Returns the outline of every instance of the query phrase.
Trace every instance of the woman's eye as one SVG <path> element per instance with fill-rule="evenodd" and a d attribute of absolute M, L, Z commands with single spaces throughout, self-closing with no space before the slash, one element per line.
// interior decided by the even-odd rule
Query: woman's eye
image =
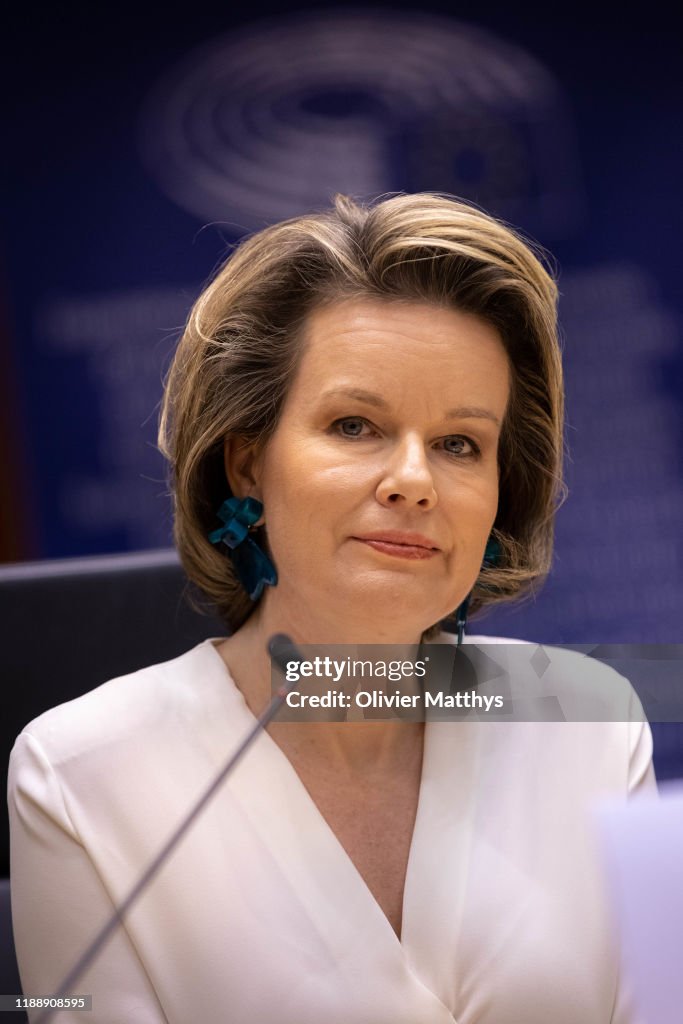
<path fill-rule="evenodd" d="M 450 454 L 461 456 L 472 456 L 476 455 L 480 452 L 474 442 L 463 436 L 455 435 L 444 439 L 445 450 Z"/>
<path fill-rule="evenodd" d="M 358 417 L 348 417 L 337 421 L 334 425 L 342 434 L 342 436 L 351 437 L 359 437 L 364 426 L 367 425 L 365 419 Z M 346 430 L 349 425 L 351 429 Z"/>
<path fill-rule="evenodd" d="M 475 458 L 480 454 L 480 450 L 474 441 L 462 435 L 452 435 L 443 439 L 444 450 L 450 455 L 463 458 Z M 363 417 L 345 417 L 334 422 L 333 429 L 343 437 L 351 439 L 369 436 L 364 432 L 364 428 L 370 429 L 371 425 Z"/>

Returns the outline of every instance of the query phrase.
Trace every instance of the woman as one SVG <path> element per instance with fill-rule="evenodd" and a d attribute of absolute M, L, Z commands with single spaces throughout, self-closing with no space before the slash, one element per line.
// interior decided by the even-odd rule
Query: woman
<path fill-rule="evenodd" d="M 284 632 L 297 644 L 408 645 L 456 642 L 440 625 L 456 613 L 461 633 L 467 612 L 527 593 L 548 571 L 561 473 L 563 400 L 554 281 L 528 243 L 486 214 L 448 196 L 402 195 L 365 207 L 339 195 L 331 211 L 280 223 L 243 242 L 195 304 L 166 382 L 159 441 L 172 466 L 177 546 L 189 577 L 221 612 L 233 635 L 207 641 L 179 658 L 115 680 L 38 718 L 18 737 L 11 763 L 12 877 L 17 949 L 25 991 L 52 991 L 116 903 L 120 902 L 267 702 L 272 688 L 268 638 Z M 259 739 L 139 901 L 79 987 L 93 996 L 93 1021 L 341 1023 L 348 1024 L 599 1024 L 632 1022 L 605 910 L 589 817 L 591 801 L 602 793 L 633 793 L 653 786 L 650 729 L 642 723 L 426 723 L 412 718 L 353 722 L 275 721 Z M 597 681 L 638 707 L 628 684 L 606 668 Z M 564 651 L 561 664 L 579 680 L 583 660 Z"/>

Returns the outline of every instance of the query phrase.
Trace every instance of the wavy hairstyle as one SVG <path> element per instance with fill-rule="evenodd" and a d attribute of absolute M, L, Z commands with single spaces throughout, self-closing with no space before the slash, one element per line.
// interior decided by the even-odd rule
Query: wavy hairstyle
<path fill-rule="evenodd" d="M 432 303 L 477 315 L 498 329 L 511 364 L 512 390 L 499 447 L 499 504 L 493 532 L 503 554 L 499 565 L 481 570 L 472 594 L 471 611 L 526 595 L 550 571 L 555 513 L 564 491 L 562 475 L 564 397 L 556 312 L 558 293 L 546 252 L 503 223 L 465 202 L 440 193 L 397 194 L 365 205 L 338 194 L 331 209 L 276 223 L 241 242 L 195 302 L 165 381 L 159 428 L 159 448 L 170 463 L 170 487 L 175 499 L 174 537 L 187 576 L 199 589 L 206 611 L 206 600 L 232 630 L 238 629 L 255 606 L 233 574 L 231 561 L 206 539 L 217 525 L 216 510 L 229 494 L 222 449 L 226 436 L 237 433 L 264 446 L 275 431 L 288 390 L 297 369 L 304 321 L 314 307 L 346 298 L 377 298 Z M 422 634 L 430 640 L 442 625 L 437 622 Z M 254 538 L 268 546 L 263 528 Z"/>

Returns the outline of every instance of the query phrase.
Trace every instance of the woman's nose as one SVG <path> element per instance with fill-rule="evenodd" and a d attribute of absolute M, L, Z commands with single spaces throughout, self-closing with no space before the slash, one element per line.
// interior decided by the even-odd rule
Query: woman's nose
<path fill-rule="evenodd" d="M 423 442 L 417 438 L 405 438 L 394 447 L 387 459 L 382 477 L 377 489 L 377 497 L 380 502 L 387 504 L 405 503 L 429 508 L 436 504 L 437 498 L 432 475 Z"/>

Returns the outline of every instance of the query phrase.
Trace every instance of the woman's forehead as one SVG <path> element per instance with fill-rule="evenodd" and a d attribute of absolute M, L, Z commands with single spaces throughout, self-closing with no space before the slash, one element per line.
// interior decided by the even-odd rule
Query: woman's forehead
<path fill-rule="evenodd" d="M 392 389 L 397 387 L 412 388 L 429 383 L 431 390 L 456 391 L 464 385 L 482 393 L 506 391 L 509 373 L 508 357 L 498 331 L 491 324 L 472 314 L 419 302 L 410 303 L 359 299 L 318 307 L 310 314 L 304 326 L 300 362 L 295 387 L 319 394 L 347 389 L 372 390 L 371 386 Z"/>

